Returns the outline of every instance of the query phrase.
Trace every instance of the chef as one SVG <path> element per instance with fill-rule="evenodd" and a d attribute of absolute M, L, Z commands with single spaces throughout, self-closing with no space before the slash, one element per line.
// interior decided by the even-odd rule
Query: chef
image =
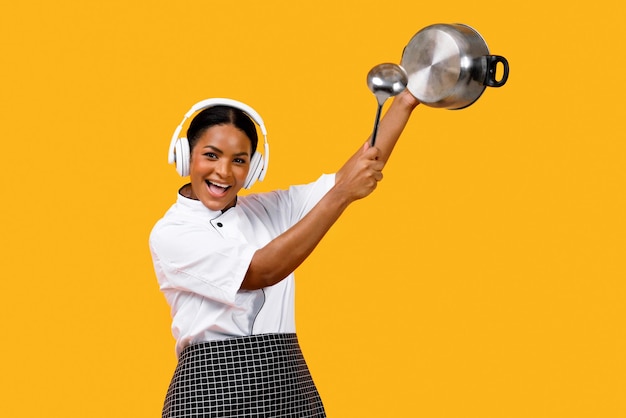
<path fill-rule="evenodd" d="M 192 107 L 176 130 L 170 146 L 170 160 L 182 176 L 189 176 L 189 182 L 178 190 L 175 202 L 153 228 L 149 242 L 158 283 L 171 309 L 173 335 L 178 362 L 165 399 L 162 417 L 325 417 L 324 408 L 298 343 L 294 313 L 294 270 L 308 257 L 331 227 L 351 203 L 369 195 L 383 178 L 382 170 L 418 102 L 407 90 L 395 97 L 380 124 L 375 145 L 364 142 L 335 174 L 325 174 L 309 184 L 292 186 L 285 190 L 239 196 L 239 192 L 265 176 L 269 161 L 269 148 L 264 120 L 252 107 L 231 99 L 208 99 Z M 330 143 L 312 151 L 311 155 L 323 156 L 331 147 Z M 184 137 L 179 137 L 183 122 L 195 114 Z M 258 146 L 257 126 L 263 134 L 263 146 Z"/>

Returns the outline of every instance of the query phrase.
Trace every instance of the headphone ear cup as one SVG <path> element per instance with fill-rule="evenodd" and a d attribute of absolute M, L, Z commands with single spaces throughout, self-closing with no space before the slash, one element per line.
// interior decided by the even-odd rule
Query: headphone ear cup
<path fill-rule="evenodd" d="M 175 154 L 176 169 L 179 174 L 184 177 L 189 176 L 189 170 L 190 156 L 189 143 L 187 138 L 183 137 L 178 139 L 176 143 Z"/>
<path fill-rule="evenodd" d="M 251 158 L 250 167 L 249 171 L 244 184 L 244 188 L 248 189 L 255 183 L 263 169 L 263 165 L 264 165 L 262 156 L 256 151 Z"/>

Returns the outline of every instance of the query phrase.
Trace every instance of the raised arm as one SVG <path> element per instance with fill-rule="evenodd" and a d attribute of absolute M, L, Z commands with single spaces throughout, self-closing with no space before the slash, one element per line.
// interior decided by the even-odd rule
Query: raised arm
<path fill-rule="evenodd" d="M 373 149 L 367 142 L 343 165 L 336 175 L 335 184 L 328 192 L 299 222 L 256 252 L 253 257 L 241 287 L 250 290 L 263 288 L 278 283 L 295 270 L 311 253 L 331 227 L 351 203 L 370 194 L 382 178 L 382 170 L 418 102 L 411 94 L 405 91 L 395 98 L 380 123 L 376 145 Z"/>

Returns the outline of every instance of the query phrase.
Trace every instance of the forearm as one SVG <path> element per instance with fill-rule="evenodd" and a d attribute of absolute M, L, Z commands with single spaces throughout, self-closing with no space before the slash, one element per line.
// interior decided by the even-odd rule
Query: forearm
<path fill-rule="evenodd" d="M 257 251 L 253 257 L 241 287 L 243 289 L 252 290 L 274 285 L 282 280 L 291 273 L 308 257 L 331 227 L 337 220 L 351 201 L 334 187 L 297 223 L 288 230 Z"/>
<path fill-rule="evenodd" d="M 418 104 L 417 100 L 406 90 L 394 98 L 389 108 L 380 122 L 375 146 L 379 149 L 378 160 L 387 162 L 399 138 L 408 122 L 412 112 Z"/>

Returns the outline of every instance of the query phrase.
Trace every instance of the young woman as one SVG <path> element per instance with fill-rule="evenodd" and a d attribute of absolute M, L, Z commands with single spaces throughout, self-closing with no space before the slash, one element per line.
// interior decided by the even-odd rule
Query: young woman
<path fill-rule="evenodd" d="M 351 203 L 370 194 L 383 177 L 382 170 L 418 101 L 406 90 L 396 97 L 381 121 L 375 148 L 364 143 L 335 174 L 323 175 L 314 182 L 268 193 L 237 196 L 242 187 L 249 187 L 266 167 L 257 150 L 256 121 L 265 135 L 265 128 L 259 115 L 247 105 L 226 99 L 204 107 L 192 120 L 185 138 L 176 138 L 182 122 L 173 139 L 174 158 L 180 173 L 190 177 L 190 182 L 179 189 L 176 202 L 155 226 L 150 236 L 150 247 L 159 284 L 171 308 L 173 334 L 176 340 L 178 364 L 168 390 L 163 410 L 164 417 L 325 417 L 324 408 L 299 347 L 295 331 L 294 306 L 294 270 L 307 258 L 330 228 Z"/>

